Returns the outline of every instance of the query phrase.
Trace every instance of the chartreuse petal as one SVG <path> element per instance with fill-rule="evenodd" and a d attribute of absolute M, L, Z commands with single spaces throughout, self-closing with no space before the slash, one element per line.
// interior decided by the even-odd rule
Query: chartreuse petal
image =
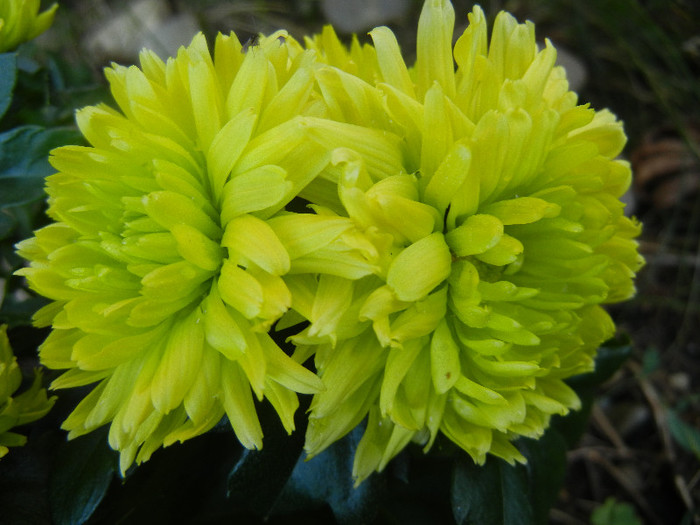
<path fill-rule="evenodd" d="M 202 233 L 197 229 L 184 223 L 174 225 L 171 231 L 177 243 L 177 249 L 180 254 L 186 260 L 205 270 L 214 271 L 220 266 L 223 254 L 223 250 L 221 246 Z"/>
<path fill-rule="evenodd" d="M 425 94 L 436 81 L 448 97 L 455 97 L 455 88 L 454 63 L 452 56 L 452 36 L 455 18 L 454 10 L 450 2 L 445 0 L 428 0 L 424 3 L 418 25 L 416 70 L 419 92 Z"/>
<path fill-rule="evenodd" d="M 182 403 L 193 383 L 199 371 L 202 359 L 204 340 L 204 335 L 201 310 L 195 309 L 189 316 L 175 323 L 171 330 L 158 367 L 152 380 L 152 399 L 155 407 L 162 413 L 167 413 Z"/>
<path fill-rule="evenodd" d="M 397 455 L 410 441 L 414 437 L 415 432 L 394 424 L 389 420 L 380 416 L 377 409 L 373 407 L 370 411 L 366 430 L 357 448 L 353 465 L 353 476 L 356 486 L 374 471 L 382 471 L 391 459 Z"/>
<path fill-rule="evenodd" d="M 259 315 L 262 307 L 263 297 L 263 290 L 261 284 L 249 272 L 227 259 L 223 262 L 218 281 L 218 290 L 224 302 L 237 310 L 247 318 L 250 319 Z"/>
<path fill-rule="evenodd" d="M 497 245 L 503 236 L 504 228 L 502 222 L 492 215 L 480 214 L 469 216 L 460 226 L 446 234 L 445 239 L 453 252 L 460 257 L 483 253 Z"/>
<path fill-rule="evenodd" d="M 325 247 L 336 239 L 343 233 L 353 228 L 353 223 L 348 219 L 341 217 L 331 217 L 306 214 L 283 215 L 270 219 L 268 223 L 282 243 L 291 260 L 294 260 Z"/>
<path fill-rule="evenodd" d="M 438 325 L 433 334 L 431 340 L 430 349 L 432 378 L 435 391 L 439 394 L 443 394 L 453 387 L 460 377 L 460 348 L 454 339 L 447 321 L 444 318 Z"/>
<path fill-rule="evenodd" d="M 262 430 L 257 417 L 249 382 L 238 364 L 228 360 L 222 360 L 221 381 L 223 393 L 223 405 L 234 432 L 243 446 L 250 449 L 260 449 L 262 445 Z"/>
<path fill-rule="evenodd" d="M 451 263 L 451 257 L 449 249 L 441 233 L 434 233 L 414 243 L 399 253 L 389 268 L 387 276 L 387 283 L 394 291 L 398 299 L 408 301 L 420 299 L 426 295 L 450 275 Z"/>
<path fill-rule="evenodd" d="M 388 27 L 379 27 L 374 29 L 369 33 L 374 43 L 375 48 L 377 52 L 377 58 L 384 82 L 388 83 L 402 92 L 411 97 L 415 97 L 414 87 L 407 68 L 403 60 L 397 40 L 393 33 Z"/>
<path fill-rule="evenodd" d="M 424 189 L 424 199 L 426 203 L 430 204 L 443 214 L 455 197 L 463 199 L 470 194 L 478 199 L 477 187 L 470 192 L 459 191 L 463 186 L 469 174 L 471 165 L 471 151 L 464 145 L 457 143 L 440 164 Z M 464 202 L 460 202 L 460 206 L 465 212 L 474 207 Z"/>
<path fill-rule="evenodd" d="M 250 261 L 254 263 L 264 270 L 274 275 L 282 275 L 290 270 L 290 258 L 282 243 L 268 223 L 251 215 L 243 215 L 232 220 L 227 224 L 225 232 L 221 241 L 221 245 L 229 249 L 229 258 L 243 262 Z"/>
<path fill-rule="evenodd" d="M 275 206 L 282 201 L 292 188 L 292 184 L 287 179 L 287 171 L 277 165 L 265 165 L 235 176 L 226 184 L 223 190 L 223 197 L 221 219 L 224 225 L 237 216 L 258 211 Z"/>
<path fill-rule="evenodd" d="M 217 285 L 213 284 L 209 294 L 202 304 L 202 309 L 205 337 L 208 344 L 229 359 L 234 361 L 239 359 L 245 351 L 247 346 L 245 337 L 237 322 L 231 315 L 221 298 Z"/>
<path fill-rule="evenodd" d="M 420 352 L 424 350 L 422 341 L 415 339 L 400 347 L 395 347 L 391 349 L 387 358 L 380 394 L 379 404 L 382 416 L 392 415 L 394 401 L 397 391 L 407 372 L 414 362 Z"/>
<path fill-rule="evenodd" d="M 257 116 L 253 108 L 246 108 L 225 124 L 212 139 L 207 151 L 207 172 L 210 180 L 210 184 L 217 201 L 232 170 L 251 137 Z"/>

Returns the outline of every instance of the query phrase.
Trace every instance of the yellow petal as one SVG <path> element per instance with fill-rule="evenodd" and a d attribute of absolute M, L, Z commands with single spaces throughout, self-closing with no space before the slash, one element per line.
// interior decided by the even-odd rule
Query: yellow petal
<path fill-rule="evenodd" d="M 251 261 L 269 273 L 276 275 L 282 275 L 290 270 L 290 258 L 282 243 L 268 223 L 251 215 L 244 215 L 235 218 L 228 223 L 221 244 L 229 250 L 229 257 L 235 261 L 242 257 L 244 261 Z"/>
<path fill-rule="evenodd" d="M 263 435 L 257 415 L 249 384 L 238 364 L 227 360 L 223 360 L 221 370 L 221 380 L 223 392 L 223 402 L 228 418 L 237 437 L 243 446 L 249 449 L 262 449 L 262 439 Z"/>
<path fill-rule="evenodd" d="M 243 269 L 227 259 L 222 265 L 218 282 L 218 290 L 223 300 L 228 304 L 243 314 L 246 318 L 250 319 L 257 316 L 260 312 L 263 300 L 263 291 L 261 286 L 256 279 Z"/>
<path fill-rule="evenodd" d="M 459 346 L 454 339 L 447 321 L 443 319 L 433 333 L 430 346 L 431 364 L 431 369 L 433 384 L 435 389 L 438 394 L 442 394 L 446 392 L 456 383 L 460 376 L 460 350 Z"/>
<path fill-rule="evenodd" d="M 152 381 L 152 398 L 154 406 L 162 413 L 166 414 L 181 404 L 195 381 L 201 366 L 204 341 L 204 333 L 201 312 L 198 307 L 186 318 L 176 322 L 172 328 L 157 370 Z"/>
<path fill-rule="evenodd" d="M 451 269 L 451 254 L 442 234 L 436 232 L 414 243 L 399 253 L 389 268 L 387 276 L 387 283 L 395 292 L 398 299 L 405 301 L 411 301 L 419 299 L 431 292 L 434 288 L 449 276 Z"/>

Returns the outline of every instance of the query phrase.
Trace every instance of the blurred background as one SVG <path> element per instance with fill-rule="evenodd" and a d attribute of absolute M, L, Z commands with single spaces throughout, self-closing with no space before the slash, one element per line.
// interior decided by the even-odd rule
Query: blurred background
<path fill-rule="evenodd" d="M 634 352 L 619 371 L 600 389 L 585 436 L 569 454 L 567 481 L 551 514 L 551 523 L 612 525 L 698 523 L 691 510 L 700 506 L 700 234 L 700 2 L 693 0 L 528 0 L 486 1 L 481 4 L 491 22 L 499 10 L 508 10 L 520 20 L 535 21 L 538 40 L 552 39 L 581 103 L 590 103 L 595 109 L 610 108 L 624 123 L 630 141 L 622 155 L 633 164 L 635 180 L 626 197 L 627 210 L 645 223 L 640 247 L 648 263 L 637 278 L 638 294 L 633 301 L 609 308 L 622 333 L 630 335 Z M 136 64 L 139 48 L 149 47 L 166 59 L 201 30 L 212 41 L 215 33 L 235 31 L 242 42 L 284 27 L 298 39 L 331 22 L 344 38 L 355 32 L 362 40 L 373 26 L 388 25 L 396 32 L 408 64 L 414 57 L 416 25 L 423 0 L 188 0 L 62 0 L 54 26 L 31 45 L 33 59 L 47 66 L 17 92 L 23 103 L 16 118 L 24 123 L 72 126 L 74 109 L 101 101 L 111 102 L 101 70 L 112 62 Z M 473 2 L 454 0 L 458 36 L 465 26 Z M 591 513 L 602 505 L 610 511 L 592 518 Z"/>

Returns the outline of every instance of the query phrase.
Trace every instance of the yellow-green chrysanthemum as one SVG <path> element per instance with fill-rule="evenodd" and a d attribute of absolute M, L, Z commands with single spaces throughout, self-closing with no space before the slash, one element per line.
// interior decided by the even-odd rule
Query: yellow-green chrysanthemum
<path fill-rule="evenodd" d="M 0 4 L 0 53 L 13 49 L 23 42 L 33 39 L 48 29 L 52 24 L 58 4 L 55 3 L 45 11 L 39 13 L 40 5 L 40 0 L 3 0 Z"/>
<path fill-rule="evenodd" d="M 30 388 L 18 396 L 12 397 L 13 393 L 19 388 L 22 380 L 22 375 L 9 343 L 6 325 L 1 325 L 0 330 L 0 459 L 7 454 L 10 446 L 23 446 L 26 442 L 26 436 L 9 431 L 14 427 L 30 423 L 46 415 L 52 407 L 55 401 L 55 397 L 47 398 L 46 390 L 41 387 L 41 375 L 40 370 L 36 371 L 34 380 Z"/>
<path fill-rule="evenodd" d="M 306 42 L 327 65 L 315 73 L 327 110 L 326 119 L 309 119 L 315 141 L 334 151 L 332 164 L 300 194 L 315 204 L 316 215 L 277 217 L 269 222 L 292 256 L 292 274 L 284 278 L 292 292 L 293 314 L 283 324 L 306 318 L 311 324 L 295 338 L 299 361 L 315 353 L 316 367 L 327 389 L 313 397 L 306 443 L 307 453 L 315 455 L 368 417 L 367 428 L 356 455 L 354 475 L 358 481 L 382 467 L 412 439 L 429 448 L 440 431 L 482 464 L 488 452 L 512 462 L 524 460 L 512 442 L 517 436 L 540 437 L 553 414 L 565 414 L 581 403 L 563 379 L 592 369 L 596 348 L 614 333 L 614 324 L 600 305 L 625 300 L 634 294 L 633 277 L 643 262 L 637 251 L 638 223 L 624 216 L 620 198 L 631 181 L 628 163 L 616 159 L 626 140 L 622 127 L 611 113 L 579 105 L 549 41 L 539 50 L 531 23 L 519 24 L 506 12 L 497 16 L 489 42 L 484 14 L 477 6 L 469 16 L 470 24 L 452 49 L 454 13 L 449 1 L 427 0 L 418 27 L 417 63 L 411 69 L 404 64 L 394 35 L 385 27 L 370 32 L 375 46 L 343 48 L 330 29 Z M 371 269 L 372 274 L 352 277 L 337 270 L 350 260 Z"/>
<path fill-rule="evenodd" d="M 109 444 L 121 453 L 121 469 L 148 459 L 156 448 L 200 435 L 226 415 L 243 446 L 260 449 L 263 437 L 252 396 L 269 399 L 289 433 L 294 427 L 293 415 L 299 403 L 295 392 L 313 393 L 323 388 L 320 379 L 287 356 L 268 335 L 268 329 L 290 306 L 291 294 L 281 277 L 290 270 L 290 257 L 268 222 L 328 163 L 327 149 L 307 138 L 302 114 L 315 115 L 323 104 L 312 91 L 314 54 L 277 32 L 243 52 L 236 35 L 217 37 L 212 58 L 202 34 L 166 63 L 147 50 L 140 57 L 141 68 L 114 66 L 105 71 L 120 112 L 103 104 L 78 111 L 77 123 L 91 147 L 59 147 L 50 160 L 58 172 L 47 179 L 50 217 L 56 221 L 17 246 L 19 253 L 32 263 L 17 273 L 25 275 L 33 289 L 54 301 L 35 315 L 35 323 L 54 328 L 40 349 L 41 362 L 49 368 L 69 370 L 51 384 L 53 389 L 97 384 L 62 425 L 72 438 L 109 423 Z"/>

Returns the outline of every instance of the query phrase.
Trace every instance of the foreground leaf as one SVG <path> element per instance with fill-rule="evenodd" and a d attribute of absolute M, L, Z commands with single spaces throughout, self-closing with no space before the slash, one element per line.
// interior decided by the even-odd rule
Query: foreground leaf
<path fill-rule="evenodd" d="M 557 429 L 551 427 L 542 437 L 536 440 L 530 439 L 523 439 L 518 442 L 519 448 L 528 461 L 526 468 L 528 475 L 529 497 L 533 512 L 533 523 L 544 525 L 549 523 L 549 511 L 556 501 L 565 477 L 567 461 L 566 453 L 567 449 L 566 441 Z"/>
<path fill-rule="evenodd" d="M 359 523 L 371 523 L 377 512 L 378 506 L 385 491 L 384 478 L 382 474 L 373 474 L 355 489 L 353 485 L 352 471 L 354 454 L 364 429 L 358 427 L 343 439 L 337 442 L 317 456 L 307 461 L 302 458 L 298 462 L 275 507 L 273 514 L 286 514 L 329 506 L 337 522 L 341 525 L 353 525 Z"/>
<path fill-rule="evenodd" d="M 48 161 L 49 152 L 55 147 L 77 142 L 79 134 L 71 128 L 47 129 L 36 126 L 23 126 L 0 134 L 0 185 L 3 189 L 0 193 L 0 240 L 8 235 L 18 221 L 17 217 L 23 215 L 15 213 L 16 207 L 40 200 L 44 195 L 44 178 L 54 171 Z"/>
<path fill-rule="evenodd" d="M 276 414 L 270 406 L 266 404 L 259 407 L 259 415 L 264 435 L 264 447 L 260 450 L 245 450 L 231 471 L 228 478 L 227 496 L 232 507 L 238 510 L 244 510 L 262 518 L 267 516 L 284 487 L 302 453 L 304 432 L 306 424 L 304 415 L 305 406 L 297 410 L 295 419 L 296 431 L 289 437 L 282 427 Z"/>
<path fill-rule="evenodd" d="M 525 469 L 521 466 L 512 466 L 500 459 L 490 456 L 483 466 L 475 465 L 469 458 L 457 462 L 454 470 L 451 493 L 451 501 L 454 518 L 458 525 L 530 525 L 534 523 L 533 510 L 528 497 L 528 484 Z"/>
<path fill-rule="evenodd" d="M 58 451 L 56 461 L 49 483 L 49 497 L 54 521 L 58 525 L 83 524 L 93 513 L 105 495 L 118 466 L 117 456 L 107 443 L 107 428 L 62 444 Z"/>

